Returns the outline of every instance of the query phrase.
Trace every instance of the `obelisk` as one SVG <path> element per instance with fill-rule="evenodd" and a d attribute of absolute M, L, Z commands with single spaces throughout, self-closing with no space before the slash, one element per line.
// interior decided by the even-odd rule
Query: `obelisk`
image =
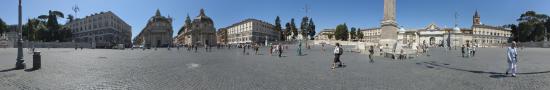
<path fill-rule="evenodd" d="M 380 37 L 379 46 L 390 46 L 385 48 L 395 48 L 394 45 L 397 39 L 397 35 L 398 25 L 395 20 L 396 8 L 396 1 L 394 0 L 384 0 L 384 16 L 382 21 L 381 22 L 381 32 Z"/>

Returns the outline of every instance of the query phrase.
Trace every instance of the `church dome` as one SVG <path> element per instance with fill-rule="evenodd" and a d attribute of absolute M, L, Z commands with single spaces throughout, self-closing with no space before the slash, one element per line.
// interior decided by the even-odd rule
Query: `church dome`
<path fill-rule="evenodd" d="M 455 33 L 460 33 L 460 31 L 461 31 L 459 27 L 454 27 L 453 30 Z"/>
<path fill-rule="evenodd" d="M 400 33 L 405 33 L 406 32 L 405 28 L 401 27 L 399 30 Z"/>
<path fill-rule="evenodd" d="M 213 24 L 213 20 L 209 17 L 205 15 L 204 10 L 205 9 L 201 9 L 200 12 L 199 16 L 198 16 L 194 19 L 200 22 L 206 22 L 212 24 Z"/>

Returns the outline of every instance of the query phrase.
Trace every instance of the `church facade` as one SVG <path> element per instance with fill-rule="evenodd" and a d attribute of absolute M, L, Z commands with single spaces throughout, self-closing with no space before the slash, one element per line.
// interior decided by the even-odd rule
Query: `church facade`
<path fill-rule="evenodd" d="M 185 21 L 185 25 L 182 27 L 184 30 L 181 34 L 177 35 L 174 42 L 179 45 L 195 45 L 202 46 L 206 45 L 210 46 L 215 45 L 217 44 L 216 35 L 216 29 L 215 29 L 213 20 L 205 14 L 204 9 L 200 9 L 200 14 L 191 21 L 188 15 Z"/>
<path fill-rule="evenodd" d="M 161 11 L 157 10 L 155 16 L 151 17 L 148 21 L 146 26 L 134 39 L 134 46 L 140 46 L 148 48 L 155 47 L 168 47 L 172 45 L 172 37 L 173 33 L 172 24 L 172 18 L 170 17 L 161 16 L 160 12 Z"/>

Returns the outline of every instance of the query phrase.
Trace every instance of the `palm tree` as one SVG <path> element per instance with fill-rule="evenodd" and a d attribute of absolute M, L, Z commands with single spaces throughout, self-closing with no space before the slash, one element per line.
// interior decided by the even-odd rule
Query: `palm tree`
<path fill-rule="evenodd" d="M 38 19 L 43 21 L 47 21 L 48 19 L 48 15 L 41 15 L 37 17 L 39 18 Z"/>
<path fill-rule="evenodd" d="M 46 24 L 48 35 L 45 36 L 45 41 L 49 41 L 58 40 L 63 38 L 58 35 L 59 33 L 59 29 L 61 29 L 61 25 L 58 24 L 57 19 L 58 21 L 57 17 L 64 18 L 64 14 L 62 12 L 58 11 L 54 11 L 50 10 L 48 13 L 48 15 L 42 15 L 38 16 L 39 19 L 45 21 L 47 21 Z"/>
<path fill-rule="evenodd" d="M 73 15 L 69 14 L 68 16 L 67 14 L 67 20 L 68 18 L 69 22 L 71 22 L 75 19 Z"/>

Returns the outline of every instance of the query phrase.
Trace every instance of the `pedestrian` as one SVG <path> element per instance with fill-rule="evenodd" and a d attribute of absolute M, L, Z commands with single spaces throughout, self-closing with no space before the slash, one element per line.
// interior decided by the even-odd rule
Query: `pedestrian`
<path fill-rule="evenodd" d="M 269 48 L 270 46 L 269 51 L 271 57 L 272 55 L 274 46 L 273 48 L 273 45 L 270 44 Z"/>
<path fill-rule="evenodd" d="M 334 57 L 333 63 L 331 69 L 335 69 L 337 67 L 342 67 L 343 65 L 340 59 L 340 57 L 343 53 L 343 49 L 341 48 L 339 43 L 334 44 L 336 45 L 334 51 L 335 59 Z M 338 62 L 338 66 L 337 64 Z"/>
<path fill-rule="evenodd" d="M 400 54 L 401 59 L 403 60 L 407 59 L 407 55 L 404 51 L 404 49 L 401 49 Z"/>
<path fill-rule="evenodd" d="M 197 45 L 193 45 L 192 47 L 194 47 L 195 51 L 195 53 L 197 53 L 198 47 Z"/>
<path fill-rule="evenodd" d="M 279 55 L 277 56 L 282 57 L 282 52 L 283 54 L 282 47 L 282 46 L 279 42 L 279 45 L 277 45 L 277 49 L 279 53 L 278 52 Z"/>
<path fill-rule="evenodd" d="M 242 49 L 243 47 L 243 55 L 246 55 L 246 47 L 243 46 Z"/>
<path fill-rule="evenodd" d="M 472 48 L 473 48 L 472 44 L 468 43 L 467 44 L 467 49 L 468 53 L 467 51 L 467 57 L 472 57 Z"/>
<path fill-rule="evenodd" d="M 258 55 L 259 47 L 259 46 L 260 45 L 256 44 L 253 46 L 255 50 L 255 55 Z"/>
<path fill-rule="evenodd" d="M 324 45 L 325 47 L 325 43 L 320 44 L 322 45 L 322 50 L 324 53 L 325 50 Z"/>
<path fill-rule="evenodd" d="M 204 48 L 205 46 L 205 52 L 208 52 L 208 47 L 205 43 Z"/>
<path fill-rule="evenodd" d="M 370 46 L 370 49 L 367 51 L 369 51 L 369 55 L 370 63 L 374 63 L 373 55 L 374 53 L 374 46 Z"/>
<path fill-rule="evenodd" d="M 381 46 L 379 46 L 379 52 L 382 57 L 383 54 L 383 47 Z"/>
<path fill-rule="evenodd" d="M 297 53 L 299 57 L 300 56 L 302 55 L 301 49 L 303 48 L 301 47 L 302 45 L 301 41 L 298 45 Z"/>
<path fill-rule="evenodd" d="M 427 54 L 425 55 L 430 56 L 429 51 L 429 47 L 427 46 L 425 47 L 426 53 Z"/>
<path fill-rule="evenodd" d="M 461 48 L 462 53 L 462 57 L 465 57 L 465 45 L 462 45 Z"/>
<path fill-rule="evenodd" d="M 517 56 L 518 56 L 516 47 L 517 47 L 516 43 L 514 40 L 509 48 L 508 46 L 507 53 L 506 52 L 507 56 L 507 59 L 509 60 L 507 60 L 509 67 L 506 72 L 506 76 L 507 75 L 510 73 L 512 74 L 512 77 L 516 77 L 517 65 L 518 59 L 517 61 Z"/>
<path fill-rule="evenodd" d="M 475 56 L 476 48 L 477 50 L 477 45 L 475 43 L 472 47 L 472 57 Z"/>

